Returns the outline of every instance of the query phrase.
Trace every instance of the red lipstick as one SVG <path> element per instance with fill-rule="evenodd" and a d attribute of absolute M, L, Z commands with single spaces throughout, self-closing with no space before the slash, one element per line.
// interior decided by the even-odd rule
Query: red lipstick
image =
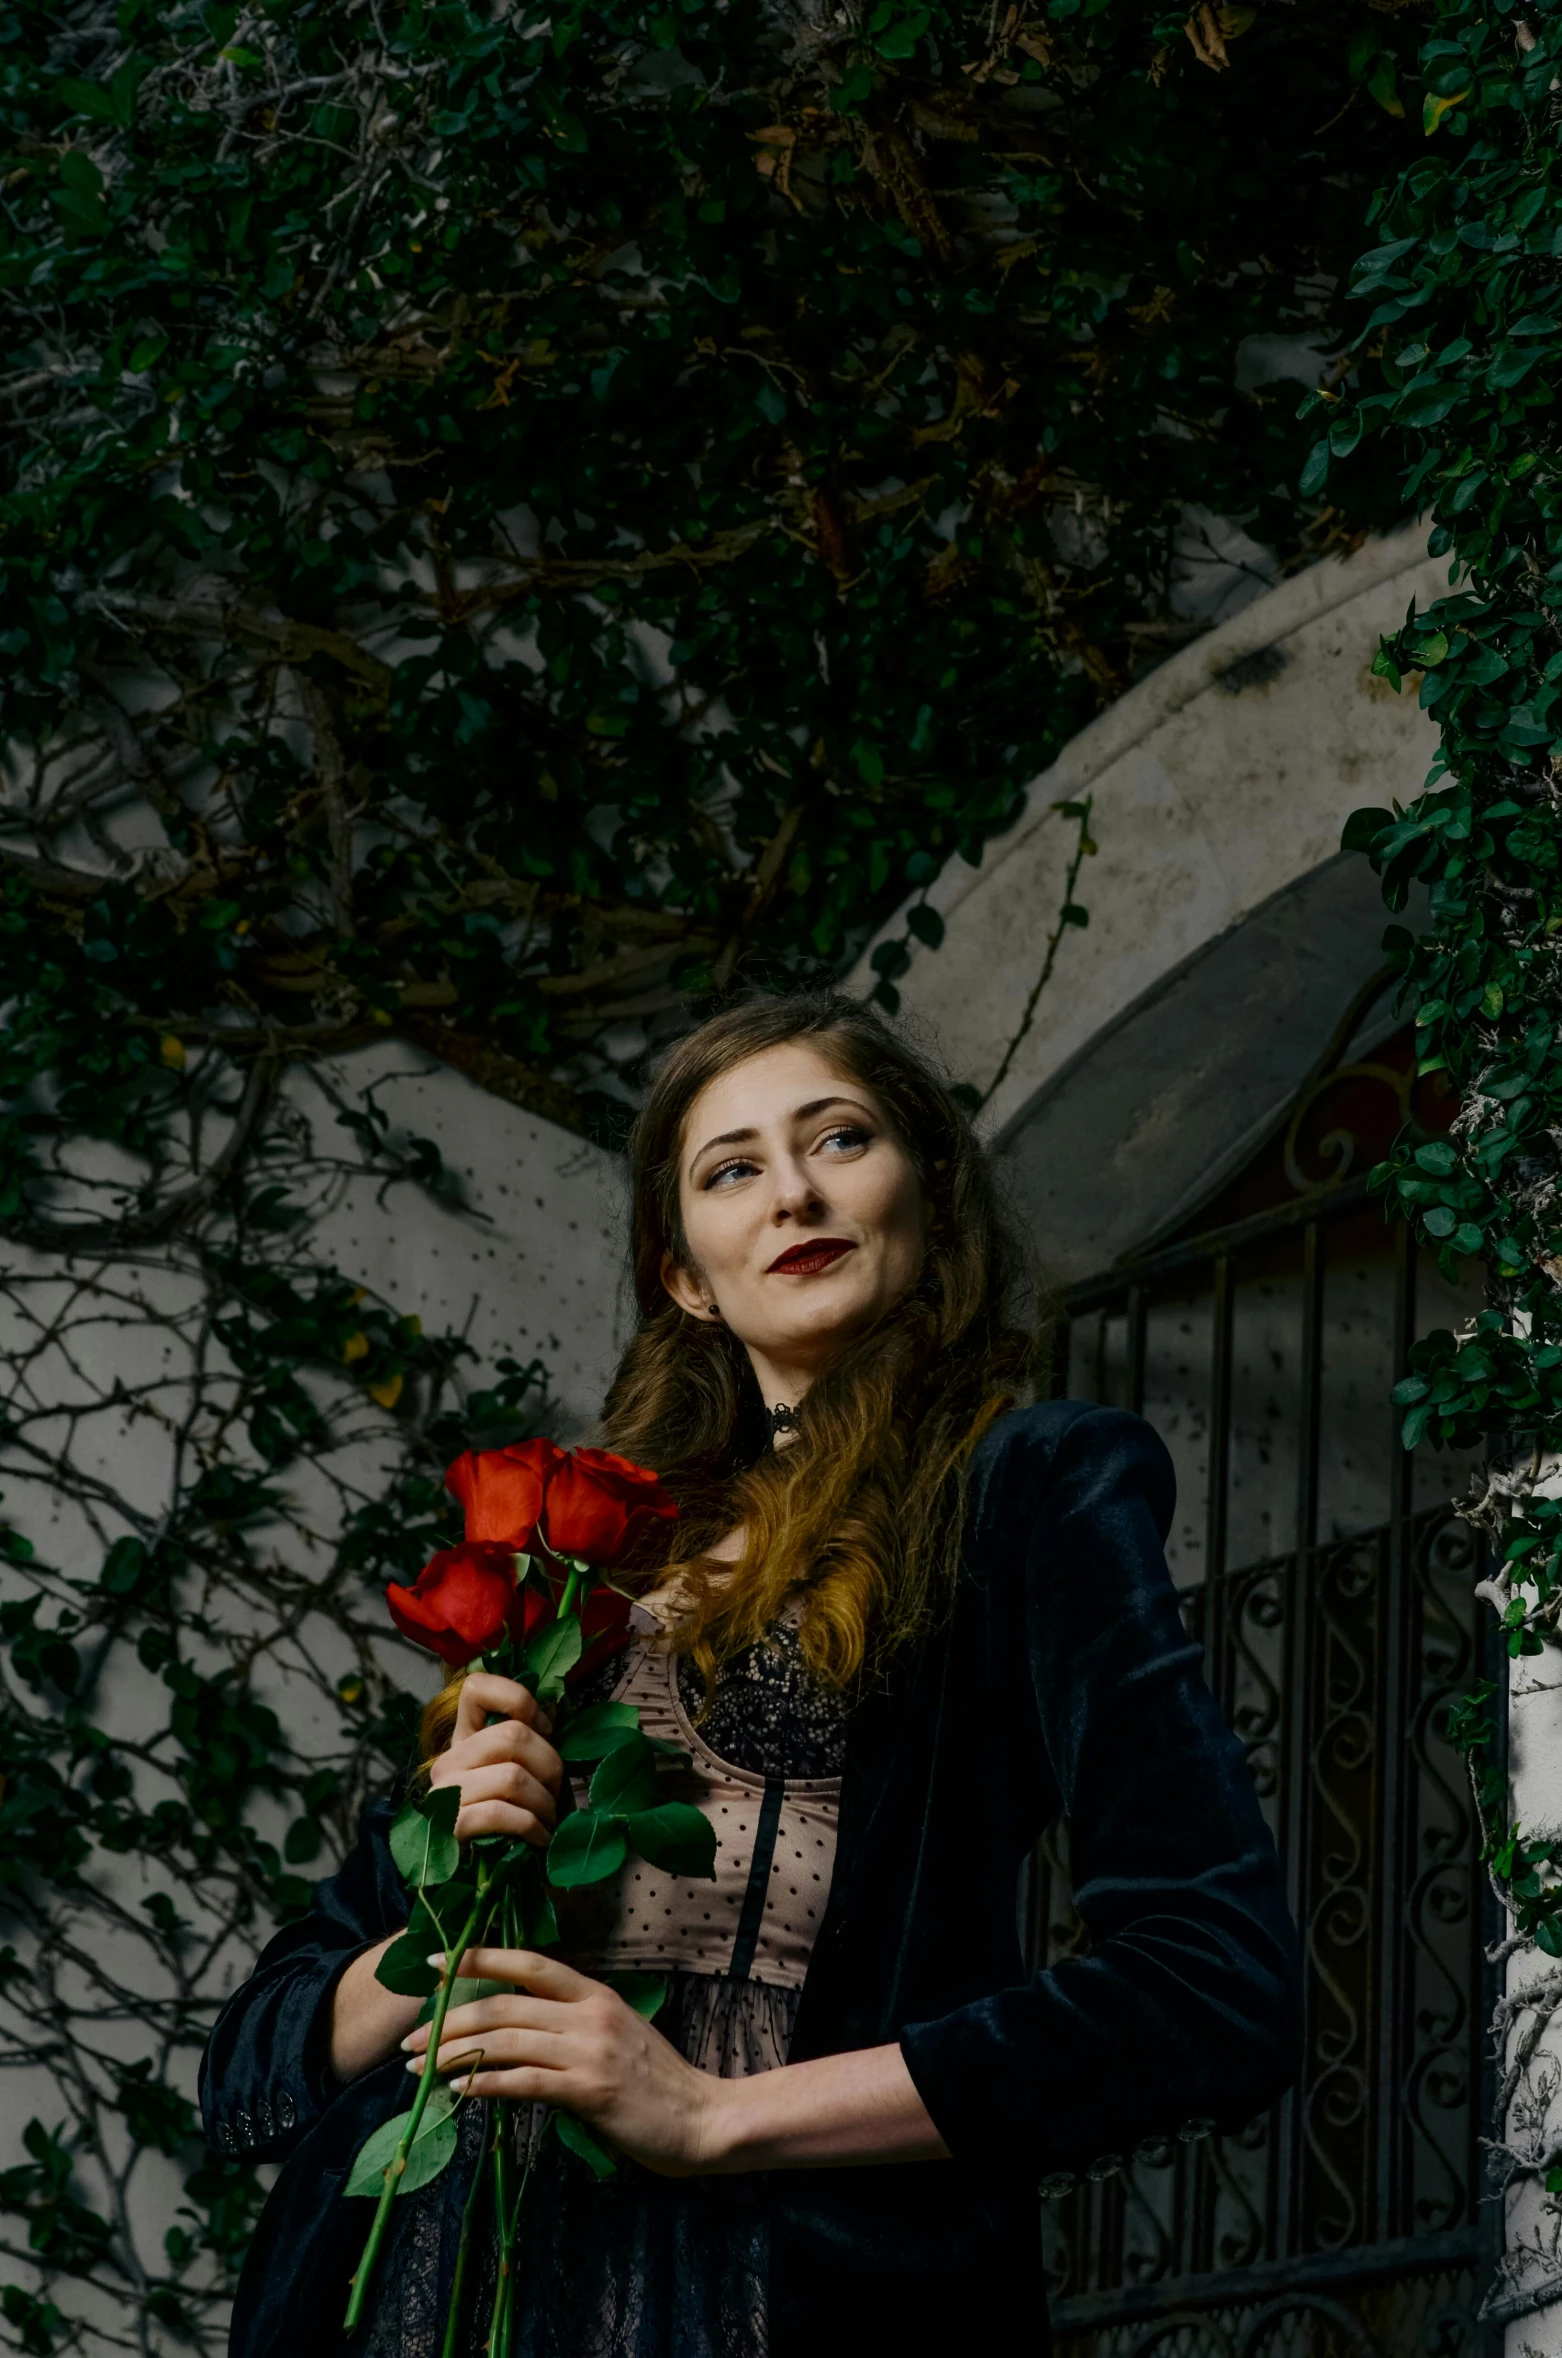
<path fill-rule="evenodd" d="M 855 1248 L 850 1241 L 828 1237 L 801 1241 L 789 1248 L 772 1263 L 768 1272 L 807 1275 L 820 1273 Z"/>

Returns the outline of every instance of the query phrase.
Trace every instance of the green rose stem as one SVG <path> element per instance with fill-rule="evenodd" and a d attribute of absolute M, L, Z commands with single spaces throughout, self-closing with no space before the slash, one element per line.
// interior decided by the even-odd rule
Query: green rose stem
<path fill-rule="evenodd" d="M 360 2322 L 393 2203 L 436 2078 L 435 2061 L 460 1962 L 486 1913 L 486 1895 L 491 1878 L 486 1859 L 478 1857 L 477 1890 L 466 1925 L 446 1955 L 446 1962 L 435 1998 L 425 2065 L 400 2139 L 384 2174 L 384 2182 L 362 2259 L 354 2277 L 345 2322 L 345 2333 L 352 2334 Z"/>
<path fill-rule="evenodd" d="M 494 2302 L 484 2358 L 505 2358 L 511 2336 L 514 2295 L 514 2253 L 522 2204 L 527 2190 L 536 2140 L 531 2141 L 513 2204 L 507 2201 L 508 2170 L 503 2129 L 504 2108 L 496 2108 L 496 2123 L 492 2155 L 496 2219 L 499 2243 Z M 583 1566 L 570 1563 L 555 1620 L 562 1623 L 572 1613 L 583 1576 Z M 464 2222 L 450 2319 L 442 2358 L 454 2358 L 456 2323 L 455 2299 L 466 2242 L 467 2226 Z M 505 1903 L 508 1916 L 511 1896 L 506 1892 Z"/>
<path fill-rule="evenodd" d="M 492 1875 L 485 1859 L 478 1857 L 477 1889 L 467 1923 L 446 1956 L 431 2021 L 425 2066 L 399 2142 L 385 2171 L 383 2186 L 363 2254 L 352 2283 L 344 2330 L 350 2336 L 360 2323 L 394 2201 L 437 2075 L 434 2067 L 459 1965 L 485 1919 Z M 530 2173 L 529 2158 L 513 2206 L 505 2202 L 505 2161 L 502 2132 L 497 2126 L 491 2154 L 500 2239 L 499 2274 L 487 2358 L 498 2358 L 505 2346 L 511 2303 L 511 2254 L 517 2230 L 520 2205 Z M 453 2358 L 458 2327 L 460 2287 L 468 2252 L 473 2204 L 482 2166 L 481 2159 L 464 2214 L 442 2358 Z M 560 1623 L 573 1612 L 585 1567 L 570 1561 L 556 1619 Z"/>
<path fill-rule="evenodd" d="M 471 2242 L 473 2221 L 485 2174 L 485 2162 L 496 2162 L 498 2142 L 502 2132 L 503 2113 L 501 2107 L 495 2106 L 493 2139 L 485 2150 L 479 2153 L 465 2205 L 450 2295 L 448 2316 L 441 2358 L 456 2358 L 459 2339 L 462 2295 Z"/>
<path fill-rule="evenodd" d="M 505 2358 L 511 2338 L 515 2280 L 513 2256 L 518 2234 L 519 2219 L 531 2173 L 533 2156 L 541 2136 L 531 2138 L 513 2204 L 506 2206 L 502 2147 L 497 2139 L 495 2149 L 495 2193 L 499 2238 L 498 2266 L 493 2314 L 484 2358 Z M 548 2115 L 541 2126 L 546 2128 Z"/>

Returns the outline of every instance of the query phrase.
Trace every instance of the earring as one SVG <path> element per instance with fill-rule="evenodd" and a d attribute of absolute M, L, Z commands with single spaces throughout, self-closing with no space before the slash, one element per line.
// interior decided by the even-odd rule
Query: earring
<path fill-rule="evenodd" d="M 719 1319 L 721 1315 L 719 1307 L 713 1303 L 708 1306 L 708 1314 L 713 1318 Z"/>

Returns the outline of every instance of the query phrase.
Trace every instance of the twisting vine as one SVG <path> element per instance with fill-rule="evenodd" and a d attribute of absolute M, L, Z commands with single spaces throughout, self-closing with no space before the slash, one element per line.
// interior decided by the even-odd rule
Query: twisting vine
<path fill-rule="evenodd" d="M 1441 726 L 1441 750 L 1423 794 L 1406 810 L 1357 812 L 1346 840 L 1368 850 L 1396 910 L 1418 882 L 1429 890 L 1427 929 L 1387 936 L 1422 1042 L 1420 1070 L 1447 1070 L 1462 1101 L 1450 1140 L 1405 1137 L 1373 1178 L 1444 1262 L 1479 1254 L 1490 1272 L 1489 1306 L 1461 1333 L 1436 1332 L 1414 1347 L 1411 1373 L 1398 1388 L 1407 1448 L 1424 1435 L 1467 1448 L 1485 1436 L 1492 1454 L 1484 1491 L 1463 1510 L 1489 1537 L 1497 1568 L 1483 1587 L 1500 1615 L 1510 1656 L 1556 1658 L 1562 1585 L 1562 976 L 1556 940 L 1562 928 L 1562 467 L 1553 394 L 1562 352 L 1562 169 L 1559 165 L 1562 5 L 1550 0 L 1438 0 L 1422 55 L 1425 130 L 1436 142 L 1373 209 L 1380 242 L 1360 266 L 1355 293 L 1373 302 L 1364 349 L 1372 369 L 1358 398 L 1322 394 L 1306 405 L 1324 428 L 1304 478 L 1316 488 L 1363 434 L 1409 438 L 1409 493 L 1432 507 L 1434 552 L 1450 555 L 1453 594 L 1410 616 L 1374 664 L 1396 688 L 1413 683 Z M 1486 1860 L 1509 1918 L 1510 1985 L 1494 2026 L 1501 2065 L 1494 2169 L 1509 2198 L 1510 2242 L 1490 2312 L 1518 2314 L 1562 2279 L 1562 2146 L 1551 2110 L 1558 2070 L 1546 2038 L 1562 2012 L 1562 1977 L 1523 1958 L 1562 1958 L 1562 1838 L 1514 1823 L 1495 1753 L 1490 1688 L 1480 1689 L 1455 1716 L 1487 1834 Z"/>

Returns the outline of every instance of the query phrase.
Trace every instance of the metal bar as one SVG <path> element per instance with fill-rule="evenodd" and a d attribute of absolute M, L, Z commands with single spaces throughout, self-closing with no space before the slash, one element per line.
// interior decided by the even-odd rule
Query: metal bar
<path fill-rule="evenodd" d="M 1398 1411 L 1391 1411 L 1388 1542 L 1377 1619 L 1380 1672 L 1375 1745 L 1378 1773 L 1378 1859 L 1377 2122 L 1373 2240 L 1386 2241 L 1410 2228 L 1405 2094 L 1409 2056 L 1406 2034 L 1406 1929 L 1401 1918 L 1407 1863 L 1413 1855 L 1414 1830 L 1404 1822 L 1415 1806 L 1415 1781 L 1405 1773 L 1407 1697 L 1411 1690 L 1411 1656 L 1419 1653 L 1419 1611 L 1412 1613 L 1411 1518 L 1414 1473 L 1412 1457 L 1400 1447 Z M 1416 1253 L 1412 1233 L 1407 1223 L 1395 1232 L 1395 1283 L 1392 1379 L 1396 1384 L 1407 1371 L 1409 1351 L 1415 1336 Z"/>
<path fill-rule="evenodd" d="M 1220 1253 L 1212 1264 L 1210 1368 L 1203 1600 L 1207 1675 L 1213 1692 L 1229 1717 L 1232 1649 L 1228 1641 L 1228 1604 L 1220 1585 L 1225 1569 L 1229 1513 L 1232 1323 L 1231 1271 L 1228 1256 Z M 1189 2255 L 1193 2272 L 1203 2276 L 1214 2269 L 1219 2185 L 1206 2153 L 1196 2148 L 1189 2156 Z"/>
<path fill-rule="evenodd" d="M 1311 1218 L 1303 1229 L 1298 1384 L 1298 1476 L 1295 1547 L 1287 1584 L 1283 1693 L 1284 1728 L 1281 1850 L 1290 1912 L 1297 1923 L 1306 1921 L 1304 1874 L 1313 1822 L 1309 1736 L 1315 1720 L 1315 1584 L 1319 1485 L 1324 1285 L 1324 1259 L 1319 1221 Z M 1287 2092 L 1278 2113 L 1272 2186 L 1271 2249 L 1286 2255 L 1304 2249 L 1303 2091 L 1315 2028 L 1304 2012 L 1302 2086 Z M 1304 1975 L 1304 2009 L 1310 1978 Z"/>
<path fill-rule="evenodd" d="M 1506 1966 L 1497 1960 L 1510 1925 L 1489 1879 L 1479 1862 L 1480 1836 L 1477 1828 L 1471 1866 L 1474 1889 L 1470 1997 L 1477 2014 L 1470 2027 L 1472 2049 L 1479 2059 L 1468 2147 L 1467 2184 L 1479 2242 L 1477 2288 L 1482 2291 L 1495 2284 L 1505 2237 L 1504 2204 L 1481 2198 L 1486 2134 L 1505 2132 L 1494 2128 L 1501 2058 L 1485 2030 L 1503 1993 Z M 1475 1601 L 1475 1669 L 1493 1684 L 1496 1734 L 1494 1765 L 1507 1790 L 1509 1734 L 1508 1660 L 1500 1624 L 1481 1599 Z M 1480 2339 L 1480 2358 L 1503 2358 L 1506 2338 L 1503 2323 L 1491 2321 Z M 1481 1539 L 1483 1576 L 1491 1572 L 1488 1543 Z"/>
<path fill-rule="evenodd" d="M 1129 1407 L 1135 1415 L 1143 1415 L 1145 1389 L 1147 1326 L 1147 1289 L 1141 1284 L 1135 1283 L 1129 1287 L 1127 1295 Z"/>
<path fill-rule="evenodd" d="M 1229 1509 L 1232 1324 L 1232 1289 L 1229 1257 L 1221 1253 L 1213 1262 L 1211 1357 L 1204 1577 L 1206 1585 L 1219 1580 L 1225 1570 Z M 1223 1614 L 1213 1610 L 1210 1617 L 1211 1683 L 1223 1704 L 1229 1703 L 1224 1682 Z"/>
<path fill-rule="evenodd" d="M 1126 1260 L 1118 1268 L 1097 1274 L 1068 1289 L 1069 1308 L 1078 1312 L 1121 1300 L 1129 1284 L 1147 1282 L 1299 1226 L 1311 1219 L 1334 1219 L 1373 1201 L 1364 1180 L 1313 1190 L 1292 1202 L 1145 1256 Z"/>
<path fill-rule="evenodd" d="M 1092 2294 L 1059 2298 L 1049 2305 L 1053 2334 L 1152 2319 L 1162 2314 L 1195 2308 L 1205 2310 L 1338 2285 L 1349 2287 L 1390 2276 L 1445 2270 L 1476 2263 L 1479 2241 L 1477 2228 L 1469 2226 L 1366 2248 L 1351 2246 L 1337 2253 L 1319 2253 L 1195 2278 L 1166 2279 L 1152 2285 L 1124 2285 Z"/>

